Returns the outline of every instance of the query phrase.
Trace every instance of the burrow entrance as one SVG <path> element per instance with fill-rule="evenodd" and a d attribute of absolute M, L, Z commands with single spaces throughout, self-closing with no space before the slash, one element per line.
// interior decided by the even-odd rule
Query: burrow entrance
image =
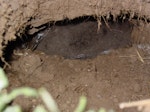
<path fill-rule="evenodd" d="M 100 54 L 106 54 L 112 50 L 120 48 L 123 48 L 131 46 L 131 40 L 132 24 L 130 24 L 127 20 L 123 21 L 121 21 L 121 19 L 116 22 L 109 21 L 106 23 L 102 21 L 100 26 L 98 26 L 97 20 L 92 17 L 82 17 L 84 18 L 79 18 L 68 22 L 68 23 L 63 21 L 61 24 L 61 22 L 57 23 L 53 26 L 48 29 L 47 30 L 40 33 L 36 36 L 34 41 L 36 41 L 38 37 L 39 36 L 43 35 L 43 36 L 39 45 L 37 45 L 37 50 L 43 51 L 47 54 L 52 55 L 58 55 L 71 59 L 82 59 L 91 58 L 95 57 Z M 34 45 L 32 49 L 36 49 L 34 47 Z"/>
<path fill-rule="evenodd" d="M 7 51 L 9 51 L 8 53 L 12 53 L 12 52 L 15 48 L 24 49 L 29 49 L 32 51 L 41 51 L 47 54 L 48 55 L 58 55 L 63 57 L 67 59 L 84 59 L 93 58 L 99 55 L 104 54 L 109 54 L 111 51 L 122 48 L 127 48 L 132 46 L 133 42 L 131 35 L 133 28 L 134 24 L 132 22 L 128 21 L 128 18 L 124 19 L 120 16 L 117 17 L 116 22 L 113 21 L 113 16 L 109 19 L 104 18 L 100 18 L 101 21 L 97 21 L 97 19 L 92 16 L 88 16 L 84 17 L 81 17 L 70 20 L 66 19 L 62 21 L 52 22 L 44 24 L 39 27 L 39 31 L 32 35 L 28 35 L 28 31 L 30 28 L 30 26 L 27 27 L 25 34 L 24 34 L 14 42 L 10 42 L 10 43 L 7 48 L 6 46 L 6 57 L 7 56 L 11 55 L 7 53 Z"/>
<path fill-rule="evenodd" d="M 134 47 L 130 47 L 134 44 L 131 33 L 132 33 L 134 24 L 128 20 L 129 18 L 124 19 L 120 17 L 113 23 L 113 17 L 109 20 L 105 21 L 105 19 L 101 18 L 101 25 L 99 28 L 98 24 L 100 24 L 94 17 L 83 17 L 81 18 L 77 18 L 73 20 L 68 20 L 53 22 L 48 23 L 40 26 L 41 31 L 39 31 L 32 35 L 28 35 L 28 29 L 30 29 L 30 25 L 26 30 L 26 33 L 20 38 L 13 42 L 9 43 L 8 47 L 7 47 L 5 55 L 10 56 L 6 54 L 13 54 L 12 58 L 7 57 L 11 65 L 11 69 L 7 70 L 8 77 L 10 81 L 10 86 L 7 90 L 11 90 L 17 87 L 24 86 L 28 86 L 36 88 L 43 87 L 47 88 L 57 102 L 59 107 L 62 112 L 72 112 L 75 108 L 78 102 L 78 98 L 82 95 L 86 96 L 88 100 L 88 105 L 87 109 L 91 109 L 98 110 L 100 106 L 106 108 L 107 110 L 112 109 L 122 112 L 125 110 L 119 110 L 118 104 L 121 102 L 125 102 L 149 98 L 149 84 L 150 76 L 149 78 L 150 69 L 149 54 L 142 54 L 140 51 L 138 55 Z M 42 102 L 38 99 L 27 99 L 23 97 L 14 100 L 13 104 L 20 103 L 25 111 L 26 112 L 31 112 L 35 106 Z M 147 51 L 150 46 L 139 46 L 139 48 L 146 48 Z M 125 111 L 128 112 L 137 112 L 133 109 Z M 139 56 L 143 57 L 144 63 L 140 60 Z"/>

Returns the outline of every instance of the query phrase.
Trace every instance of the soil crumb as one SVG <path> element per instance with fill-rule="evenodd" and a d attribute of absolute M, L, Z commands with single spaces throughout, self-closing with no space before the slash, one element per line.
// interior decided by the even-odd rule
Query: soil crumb
<path fill-rule="evenodd" d="M 150 68 L 149 54 L 145 55 L 143 50 L 137 48 L 144 60 L 144 63 L 140 61 L 139 57 L 134 47 L 130 47 L 132 48 L 115 50 L 107 55 L 102 55 L 95 57 L 97 58 L 82 60 L 69 59 L 65 59 L 61 56 L 49 55 L 45 54 L 39 51 L 31 52 L 30 50 L 18 51 L 14 54 L 19 58 L 11 62 L 12 67 L 11 70 L 7 70 L 7 74 L 9 78 L 10 84 L 9 90 L 22 86 L 28 86 L 36 88 L 44 87 L 47 88 L 57 102 L 62 112 L 72 112 L 78 104 L 78 100 L 81 95 L 85 95 L 88 99 L 88 105 L 87 109 L 92 109 L 97 110 L 101 107 L 105 107 L 107 109 L 113 109 L 119 112 L 136 112 L 136 110 L 134 109 L 120 110 L 118 106 L 119 102 L 127 102 L 132 101 L 149 98 L 150 89 L 149 84 L 150 76 L 149 78 Z M 25 112 L 31 112 L 36 105 L 42 103 L 37 99 L 29 99 L 22 97 L 20 97 L 13 102 L 14 104 L 18 103 L 21 104 Z"/>

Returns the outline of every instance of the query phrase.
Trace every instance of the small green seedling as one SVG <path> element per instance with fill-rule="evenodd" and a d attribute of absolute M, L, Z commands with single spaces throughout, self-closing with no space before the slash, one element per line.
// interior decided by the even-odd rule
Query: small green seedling
<path fill-rule="evenodd" d="M 10 105 L 10 101 L 11 102 L 17 97 L 21 95 L 23 95 L 27 97 L 32 97 L 41 98 L 47 109 L 47 110 L 45 109 L 43 105 L 39 105 L 32 111 L 35 112 L 60 112 L 60 111 L 57 104 L 51 95 L 45 88 L 41 88 L 37 90 L 33 88 L 27 87 L 23 87 L 17 88 L 13 90 L 9 93 L 5 92 L 2 92 L 2 90 L 7 88 L 9 85 L 8 79 L 7 78 L 2 68 L 0 68 L 0 112 L 22 112 L 22 110 L 20 106 L 18 105 Z M 79 103 L 74 112 L 85 112 L 85 111 L 87 104 L 87 100 L 85 96 L 81 96 L 79 102 Z M 98 112 L 105 112 L 107 111 L 103 108 L 100 108 Z M 95 110 L 89 110 L 86 112 L 96 112 Z"/>

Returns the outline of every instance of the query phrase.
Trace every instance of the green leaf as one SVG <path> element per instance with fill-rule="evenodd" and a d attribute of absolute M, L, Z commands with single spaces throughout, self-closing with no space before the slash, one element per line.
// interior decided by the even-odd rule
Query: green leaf
<path fill-rule="evenodd" d="M 39 90 L 39 94 L 41 98 L 50 112 L 60 112 L 58 108 L 57 104 L 53 98 L 48 91 L 44 88 L 40 88 Z"/>
<path fill-rule="evenodd" d="M 0 96 L 0 112 L 3 110 L 10 101 L 7 95 L 8 94 L 4 94 Z"/>
<path fill-rule="evenodd" d="M 2 89 L 6 88 L 9 84 L 8 80 L 2 68 L 0 68 L 0 93 Z"/>
<path fill-rule="evenodd" d="M 94 110 L 87 110 L 89 111 L 85 111 L 88 112 L 97 112 Z"/>
<path fill-rule="evenodd" d="M 14 89 L 10 94 L 6 94 L 0 95 L 0 112 L 4 109 L 5 106 L 17 97 L 21 95 L 23 95 L 29 97 L 37 97 L 38 95 L 37 91 L 35 89 L 27 87 L 22 87 L 20 88 Z"/>
<path fill-rule="evenodd" d="M 85 109 L 87 104 L 87 100 L 85 96 L 81 96 L 80 99 L 79 103 L 77 107 L 74 112 L 83 112 Z"/>
<path fill-rule="evenodd" d="M 9 95 L 9 96 L 11 99 L 12 100 L 16 98 L 18 96 L 23 95 L 27 97 L 37 97 L 38 96 L 38 92 L 36 91 L 37 90 L 29 87 L 19 87 L 21 88 L 14 89 Z"/>
<path fill-rule="evenodd" d="M 104 108 L 100 108 L 98 112 L 106 112 L 106 109 Z"/>
<path fill-rule="evenodd" d="M 47 112 L 43 106 L 37 106 L 34 110 L 33 112 Z"/>
<path fill-rule="evenodd" d="M 15 106 L 10 106 L 6 108 L 3 112 L 22 112 L 21 107 L 17 105 Z"/>

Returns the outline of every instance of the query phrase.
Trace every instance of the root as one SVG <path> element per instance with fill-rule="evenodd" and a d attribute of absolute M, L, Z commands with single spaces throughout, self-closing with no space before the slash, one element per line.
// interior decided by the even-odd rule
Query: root
<path fill-rule="evenodd" d="M 98 28 L 97 29 L 97 33 L 99 31 L 102 24 L 101 22 L 101 18 L 97 18 Z"/>
<path fill-rule="evenodd" d="M 3 69 L 7 68 L 5 67 L 11 68 L 11 65 L 7 62 L 6 61 L 3 56 L 2 58 L 1 56 L 1 60 L 4 64 Z"/>

